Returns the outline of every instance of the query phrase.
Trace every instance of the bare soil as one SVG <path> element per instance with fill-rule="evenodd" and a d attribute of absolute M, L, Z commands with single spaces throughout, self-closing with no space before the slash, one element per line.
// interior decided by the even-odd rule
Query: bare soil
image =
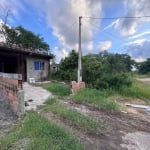
<path fill-rule="evenodd" d="M 3 96 L 1 92 L 0 93 L 0 137 L 2 136 L 7 132 L 16 124 L 18 120 L 17 116 L 15 116 L 6 102 L 6 100 Z"/>
<path fill-rule="evenodd" d="M 150 84 L 150 78 L 137 78 L 137 80 L 141 81 L 147 84 Z"/>
<path fill-rule="evenodd" d="M 100 110 L 90 105 L 85 105 L 74 103 L 74 102 L 70 100 L 65 100 L 67 101 L 59 101 L 62 103 L 71 108 L 73 108 L 85 115 L 91 116 L 97 119 L 101 122 L 100 126 L 103 126 L 101 134 L 97 133 L 93 134 L 87 133 L 81 129 L 79 129 L 69 124 L 64 120 L 51 113 L 44 113 L 44 114 L 48 119 L 52 120 L 57 123 L 62 125 L 73 132 L 85 146 L 85 150 L 138 150 L 149 150 L 150 132 L 150 115 L 145 112 L 147 111 L 141 110 L 137 110 L 138 113 L 136 113 L 128 112 L 128 108 L 126 111 L 120 112 L 111 112 Z M 142 139 L 146 139 L 144 141 L 140 140 Z M 141 146 L 144 144 L 144 147 Z M 136 137 L 138 136 L 139 138 Z"/>

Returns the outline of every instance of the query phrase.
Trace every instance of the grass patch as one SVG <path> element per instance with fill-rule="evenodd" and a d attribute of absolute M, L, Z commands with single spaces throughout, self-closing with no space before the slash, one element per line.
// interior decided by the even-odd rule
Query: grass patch
<path fill-rule="evenodd" d="M 66 84 L 58 83 L 47 83 L 49 84 L 44 84 L 41 86 L 54 94 L 54 95 L 61 96 L 69 96 L 70 94 L 70 86 Z"/>
<path fill-rule="evenodd" d="M 62 104 L 60 104 L 57 100 L 53 99 L 49 99 L 46 103 L 46 105 L 41 107 L 46 111 L 50 111 L 55 114 L 67 121 L 68 123 L 72 125 L 78 127 L 76 128 L 80 128 L 86 131 L 87 132 L 91 133 L 95 133 L 100 132 L 100 122 L 97 120 L 91 117 L 87 116 L 84 115 L 78 112 L 77 110 L 69 108 L 66 106 Z"/>
<path fill-rule="evenodd" d="M 45 118 L 39 115 L 35 112 L 28 112 L 26 116 L 23 121 L 23 123 L 12 131 L 7 135 L 4 137 L 0 139 L 0 149 L 3 150 L 11 149 L 15 149 L 17 150 L 22 149 L 22 147 L 19 146 L 22 145 L 18 142 L 22 139 L 29 139 L 26 145 L 22 146 L 24 150 L 79 150 L 83 149 L 83 148 L 77 140 L 75 140 L 74 136 L 69 132 L 65 130 L 63 129 L 65 128 L 60 127 L 56 124 L 50 122 Z"/>
<path fill-rule="evenodd" d="M 94 104 L 99 108 L 106 110 L 117 110 L 115 111 L 119 110 L 119 106 L 115 101 L 107 99 L 109 98 L 107 97 L 114 95 L 115 93 L 113 91 L 109 90 L 105 90 L 101 91 L 94 89 L 84 88 L 86 89 L 83 89 L 78 92 L 74 95 L 73 94 L 72 98 L 75 102 L 82 103 L 87 103 Z"/>
<path fill-rule="evenodd" d="M 150 73 L 146 74 L 135 74 L 134 76 L 137 78 L 150 78 Z"/>
<path fill-rule="evenodd" d="M 150 85 L 148 84 L 146 84 L 142 82 L 137 80 L 133 80 L 133 82 L 131 86 L 132 87 L 125 87 L 122 89 L 121 89 L 119 93 L 124 96 L 136 98 L 142 99 L 146 101 L 146 102 L 150 102 Z"/>

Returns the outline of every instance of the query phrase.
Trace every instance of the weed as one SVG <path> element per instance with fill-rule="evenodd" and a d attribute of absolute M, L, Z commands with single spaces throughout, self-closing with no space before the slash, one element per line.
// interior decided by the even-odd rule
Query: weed
<path fill-rule="evenodd" d="M 95 119 L 88 116 L 86 116 L 78 112 L 77 110 L 69 108 L 68 107 L 64 105 L 59 103 L 59 102 L 54 99 L 50 99 L 45 103 L 47 104 L 41 107 L 46 111 L 50 111 L 55 114 L 64 119 L 65 120 L 67 120 L 69 124 L 70 124 L 77 127 L 78 128 L 80 128 L 88 132 L 92 132 L 92 133 L 94 132 L 95 133 L 100 131 L 100 122 Z"/>
<path fill-rule="evenodd" d="M 0 139 L 0 148 L 1 150 L 10 149 L 22 149 L 22 148 L 26 150 L 61 150 L 59 149 L 66 150 L 79 150 L 83 149 L 83 148 L 77 140 L 76 141 L 74 137 L 72 134 L 56 124 L 50 122 L 45 118 L 39 115 L 35 112 L 28 112 L 21 125 L 20 125 L 4 137 Z M 27 143 L 27 144 L 22 147 L 20 147 L 20 143 L 17 141 L 20 141 L 20 139 L 26 139 L 24 138 L 29 139 Z"/>
<path fill-rule="evenodd" d="M 82 103 L 87 103 L 94 104 L 98 107 L 105 110 L 119 110 L 119 106 L 115 101 L 111 100 L 108 99 L 108 97 L 113 95 L 115 94 L 114 91 L 110 90 L 105 90 L 101 91 L 94 89 L 85 88 L 85 89 L 80 90 L 79 92 L 72 96 L 72 98 L 75 102 Z"/>
<path fill-rule="evenodd" d="M 41 86 L 54 94 L 54 95 L 61 96 L 69 96 L 70 94 L 70 89 L 69 85 L 60 83 L 47 83 L 49 84 L 44 84 Z"/>
<path fill-rule="evenodd" d="M 150 101 L 150 85 L 148 84 L 146 84 L 140 81 L 135 80 L 134 79 L 131 87 L 125 87 L 120 90 L 119 93 L 124 96 L 138 98 L 145 100 L 146 102 Z"/>

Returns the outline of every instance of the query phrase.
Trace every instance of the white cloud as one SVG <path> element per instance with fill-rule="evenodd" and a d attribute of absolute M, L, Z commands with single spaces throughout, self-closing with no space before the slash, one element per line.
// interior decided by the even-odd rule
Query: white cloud
<path fill-rule="evenodd" d="M 46 16 L 48 25 L 53 29 L 53 33 L 59 40 L 64 47 L 71 49 L 75 48 L 78 42 L 78 17 L 81 16 L 95 16 L 99 17 L 101 13 L 101 1 L 99 0 L 60 0 L 38 0 L 34 0 L 34 5 L 38 5 L 39 10 L 44 12 Z M 99 24 L 100 20 L 92 21 L 94 20 L 86 19 L 82 19 L 82 42 L 83 44 L 91 41 L 93 36 L 94 28 L 94 24 L 100 25 Z"/>
<path fill-rule="evenodd" d="M 0 18 L 4 20 L 3 21 L 5 20 L 7 12 L 8 12 L 7 23 L 12 22 L 13 22 L 15 17 L 15 19 L 18 18 L 20 15 L 20 11 L 25 11 L 25 8 L 22 2 L 23 1 L 17 0 L 8 0 L 10 1 L 6 0 L 0 0 Z"/>
<path fill-rule="evenodd" d="M 134 44 L 139 45 L 143 45 L 144 42 L 148 40 L 145 39 L 138 39 L 124 44 L 125 45 L 136 45 Z"/>
<path fill-rule="evenodd" d="M 94 41 L 89 41 L 91 42 L 88 42 L 87 46 L 87 50 L 88 52 L 93 50 L 94 47 L 93 42 Z"/>
<path fill-rule="evenodd" d="M 142 39 L 138 39 L 140 40 L 136 40 L 131 43 L 133 44 L 126 45 L 126 46 L 125 48 L 127 53 L 134 59 L 138 61 L 142 61 L 146 59 L 146 58 L 150 58 L 150 53 L 149 49 L 150 45 L 150 40 Z"/>
<path fill-rule="evenodd" d="M 55 59 L 56 63 L 59 63 L 62 58 L 64 59 L 64 58 L 68 56 L 69 52 L 65 49 L 62 49 L 58 47 L 55 47 L 54 50 L 54 55 L 56 56 Z"/>
<path fill-rule="evenodd" d="M 140 57 L 133 59 L 137 62 L 142 62 L 146 60 L 145 58 Z"/>
<path fill-rule="evenodd" d="M 100 51 L 104 51 L 110 49 L 112 45 L 112 41 L 102 41 L 104 42 L 100 42 L 98 48 L 99 46 Z"/>
<path fill-rule="evenodd" d="M 126 0 L 126 3 L 125 3 L 127 10 L 127 12 L 125 16 L 127 17 L 134 16 L 138 17 L 141 16 L 145 16 L 150 14 L 150 1 L 148 0 L 130 0 L 132 1 Z M 126 18 L 124 19 L 120 19 L 119 23 L 117 28 L 119 29 L 122 36 L 129 36 L 135 34 L 137 30 L 137 27 L 141 24 L 145 22 L 150 21 L 150 19 L 148 18 L 134 18 L 130 19 Z"/>
<path fill-rule="evenodd" d="M 103 29 L 104 30 L 106 30 L 112 27 L 116 27 L 115 28 L 118 26 L 119 20 L 120 19 L 118 19 L 114 21 Z"/>
<path fill-rule="evenodd" d="M 130 39 L 135 39 L 146 35 L 150 35 L 150 31 L 148 31 L 138 34 L 135 35 L 130 37 Z"/>
<path fill-rule="evenodd" d="M 5 37 L 3 33 L 3 26 L 4 22 L 0 19 L 0 42 L 5 42 L 6 41 Z"/>

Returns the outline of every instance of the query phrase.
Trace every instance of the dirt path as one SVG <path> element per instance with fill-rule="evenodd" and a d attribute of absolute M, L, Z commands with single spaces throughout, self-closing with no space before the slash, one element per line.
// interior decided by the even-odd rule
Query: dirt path
<path fill-rule="evenodd" d="M 150 78 L 137 78 L 137 80 L 141 81 L 147 84 L 150 84 Z"/>
<path fill-rule="evenodd" d="M 149 119 L 150 121 L 150 115 L 146 114 L 145 113 L 146 117 L 142 118 L 134 114 L 128 114 L 117 112 L 119 113 L 108 112 L 100 110 L 98 110 L 91 106 L 85 105 L 77 104 L 71 101 L 65 100 L 67 101 L 61 101 L 61 103 L 63 103 L 67 106 L 71 108 L 75 109 L 82 113 L 82 114 L 94 117 L 101 121 L 105 128 L 101 134 L 90 134 L 86 133 L 80 129 L 76 129 L 76 128 L 69 125 L 60 118 L 56 116 L 51 113 L 46 113 L 46 115 L 49 119 L 54 121 L 60 124 L 65 126 L 75 134 L 82 142 L 85 146 L 85 149 L 90 150 L 88 149 L 97 150 L 101 149 L 104 150 L 122 150 L 126 149 L 131 150 L 149 150 L 150 144 L 150 122 L 146 120 Z"/>

